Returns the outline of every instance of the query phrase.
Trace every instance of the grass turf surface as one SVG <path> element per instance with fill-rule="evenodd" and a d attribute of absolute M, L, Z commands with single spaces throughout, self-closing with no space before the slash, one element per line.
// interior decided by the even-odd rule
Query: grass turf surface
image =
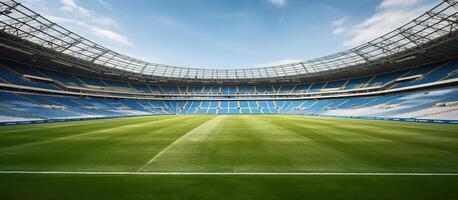
<path fill-rule="evenodd" d="M 385 172 L 458 173 L 458 125 L 448 125 L 324 118 L 276 115 L 209 115 L 201 116 L 184 115 L 180 116 L 156 116 L 31 125 L 0 127 L 0 171 L 20 170 L 27 171 L 174 172 Z M 306 197 L 337 199 L 385 199 L 391 197 L 402 199 L 428 199 L 432 198 L 457 199 L 458 193 L 454 187 L 458 181 L 458 176 L 251 176 L 247 175 L 239 176 L 163 176 L 159 175 L 141 176 L 120 175 L 112 176 L 94 175 L 0 174 L 0 188 L 7 189 L 0 193 L 0 199 L 81 199 L 81 197 L 93 199 L 191 198 L 208 199 L 278 199 L 291 198 L 302 199 Z"/>

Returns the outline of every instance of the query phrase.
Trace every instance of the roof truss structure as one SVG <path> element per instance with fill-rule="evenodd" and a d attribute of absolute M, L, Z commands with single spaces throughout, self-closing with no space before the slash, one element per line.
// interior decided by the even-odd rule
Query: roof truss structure
<path fill-rule="evenodd" d="M 81 60 L 96 66 L 102 66 L 117 72 L 123 72 L 148 77 L 160 77 L 166 79 L 201 80 L 250 80 L 289 77 L 307 76 L 335 70 L 345 69 L 354 66 L 362 66 L 376 62 L 386 62 L 408 56 L 410 50 L 417 48 L 449 35 L 456 35 L 458 19 L 458 0 L 445 0 L 412 21 L 380 37 L 359 46 L 334 54 L 318 58 L 295 63 L 255 68 L 235 69 L 212 69 L 181 67 L 147 62 L 121 54 L 93 42 L 49 20 L 30 9 L 13 0 L 0 0 L 0 31 L 46 48 Z"/>

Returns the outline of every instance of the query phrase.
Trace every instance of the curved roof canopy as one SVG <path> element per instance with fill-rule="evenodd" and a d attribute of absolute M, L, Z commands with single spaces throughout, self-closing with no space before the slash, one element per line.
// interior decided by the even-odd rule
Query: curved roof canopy
<path fill-rule="evenodd" d="M 183 67 L 152 63 L 127 56 L 116 52 L 95 43 L 45 18 L 28 8 L 13 0 L 0 0 L 0 30 L 6 33 L 64 54 L 98 65 L 114 69 L 150 76 L 179 79 L 222 80 L 262 79 L 284 77 L 308 75 L 332 70 L 336 70 L 368 63 L 418 47 L 456 31 L 458 18 L 458 0 L 447 0 L 443 1 L 433 8 L 410 22 L 380 37 L 359 46 L 334 54 L 318 58 L 295 63 L 255 68 L 237 69 L 210 69 Z"/>

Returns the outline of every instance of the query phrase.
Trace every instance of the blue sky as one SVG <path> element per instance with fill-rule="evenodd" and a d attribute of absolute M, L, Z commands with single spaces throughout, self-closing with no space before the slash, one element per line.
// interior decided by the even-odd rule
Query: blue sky
<path fill-rule="evenodd" d="M 85 37 L 121 53 L 151 62 L 192 67 L 217 68 L 236 68 L 262 66 L 280 64 L 318 57 L 337 52 L 368 41 L 397 27 L 419 15 L 439 2 L 438 0 L 240 0 L 20 0 L 20 2 L 53 21 Z"/>

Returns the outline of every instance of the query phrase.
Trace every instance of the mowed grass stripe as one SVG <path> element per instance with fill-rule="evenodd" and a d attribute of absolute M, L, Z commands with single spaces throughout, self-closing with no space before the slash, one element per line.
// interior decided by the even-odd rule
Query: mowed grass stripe
<path fill-rule="evenodd" d="M 180 118 L 170 117 L 172 118 L 155 118 L 149 119 L 135 120 L 129 119 L 124 122 L 120 123 L 113 123 L 93 125 L 82 125 L 85 126 L 83 129 L 79 129 L 80 127 L 66 131 L 58 132 L 55 136 L 48 139 L 47 138 L 33 142 L 30 142 L 11 146 L 0 148 L 0 150 L 3 150 L 15 148 L 19 148 L 29 146 L 44 144 L 58 140 L 62 140 L 85 136 L 93 134 L 102 134 L 109 133 L 113 130 L 125 129 L 129 129 L 137 127 L 142 127 L 151 124 L 155 124 L 160 123 L 164 121 L 171 120 L 176 120 Z M 47 130 L 43 130 L 38 132 L 46 134 Z M 21 134 L 20 132 L 15 134 Z"/>
<path fill-rule="evenodd" d="M 363 128 L 358 125 L 349 124 L 341 121 L 337 122 L 333 121 L 331 122 L 317 118 L 297 119 L 305 123 L 298 123 L 291 117 L 278 116 L 278 120 L 272 120 L 272 122 L 291 130 L 296 131 L 309 137 L 313 137 L 324 145 L 335 149 L 358 158 L 358 159 L 373 163 L 374 166 L 381 167 L 368 171 L 394 171 L 398 169 L 403 169 L 407 171 L 418 172 L 429 171 L 433 169 L 440 171 L 449 172 L 450 168 L 457 172 L 458 166 L 458 162 L 456 149 L 458 141 L 458 132 L 455 132 L 455 138 L 451 139 L 440 134 L 428 133 L 426 137 L 423 132 L 419 132 L 418 129 L 403 129 L 379 128 L 367 125 Z"/>
<path fill-rule="evenodd" d="M 211 133 L 215 126 L 224 119 L 223 115 L 220 116 L 215 116 L 209 120 L 202 124 L 201 124 L 183 135 L 175 140 L 155 155 L 137 170 L 137 172 L 143 171 L 144 169 L 158 158 L 168 151 L 169 149 L 174 147 L 175 145 L 179 145 L 179 143 L 183 140 L 189 138 L 194 141 L 196 137 L 202 137 L 202 135 L 209 134 Z"/>
<path fill-rule="evenodd" d="M 345 133 L 345 135 L 351 135 L 351 133 L 360 134 L 356 138 L 360 138 L 364 136 L 376 138 L 383 140 L 389 140 L 389 141 L 402 143 L 406 147 L 413 145 L 419 146 L 424 148 L 428 151 L 443 151 L 453 153 L 458 153 L 458 146 L 454 145 L 458 142 L 457 133 L 457 125 L 444 125 L 440 127 L 446 127 L 438 131 L 434 131 L 428 128 L 422 128 L 423 125 L 428 126 L 432 124 L 418 124 L 413 128 L 401 126 L 403 128 L 398 128 L 390 123 L 390 126 L 385 126 L 372 122 L 373 124 L 353 122 L 354 120 L 349 121 L 346 119 L 338 120 L 340 119 L 333 119 L 330 123 L 330 121 L 311 118 L 297 118 L 287 117 L 288 120 L 298 120 L 307 122 L 307 124 L 312 124 L 327 130 L 332 128 L 333 133 Z M 397 123 L 403 124 L 401 121 Z M 298 123 L 294 123 L 295 126 Z"/>
<path fill-rule="evenodd" d="M 170 142 L 174 140 L 182 134 L 206 121 L 206 118 L 194 118 L 191 116 L 176 116 L 172 117 L 165 117 L 161 120 L 148 122 L 144 122 L 130 126 L 119 127 L 91 134 L 80 135 L 75 137 L 60 139 L 38 144 L 25 146 L 21 148 L 8 149 L 0 152 L 0 169 L 8 169 L 19 168 L 32 170 L 43 168 L 58 170 L 76 170 L 74 169 L 103 171 L 110 170 L 135 170 L 153 153 L 157 152 Z"/>
<path fill-rule="evenodd" d="M 352 172 L 377 172 L 453 173 L 458 172 L 458 132 L 455 125 L 436 125 L 414 123 L 416 127 L 426 125 L 426 129 L 406 127 L 396 127 L 391 124 L 403 126 L 410 123 L 397 122 L 363 121 L 342 119 L 273 115 L 208 115 L 204 116 L 192 115 L 181 115 L 117 119 L 97 121 L 78 122 L 80 126 L 44 129 L 42 132 L 30 131 L 0 134 L 0 171 L 46 171 L 135 172 L 144 166 L 144 172 L 226 172 L 230 173 L 249 172 L 271 172 L 275 173 L 290 172 Z M 34 126 L 17 126 L 18 130 L 39 127 Z M 55 124 L 40 124 L 44 127 Z M 432 133 L 432 128 L 441 130 Z M 144 165 L 151 160 L 150 164 Z"/>
<path fill-rule="evenodd" d="M 365 159 L 360 159 L 357 155 L 347 152 L 343 149 L 334 146 L 334 138 L 328 135 L 323 127 L 317 127 L 309 123 L 305 124 L 288 121 L 277 121 L 279 116 L 260 116 L 255 120 L 261 121 L 267 124 L 267 130 L 278 129 L 280 133 L 294 135 L 295 137 L 308 142 L 295 144 L 295 143 L 280 145 L 285 149 L 281 151 L 284 152 L 286 157 L 292 154 L 296 154 L 295 158 L 302 158 L 295 164 L 302 167 L 297 169 L 291 168 L 292 171 L 310 171 L 319 172 L 323 171 L 328 172 L 352 171 L 356 172 L 371 169 L 374 171 L 382 170 L 381 167 Z M 291 152 L 291 146 L 296 146 L 303 149 L 298 155 L 296 152 Z M 308 126 L 314 127 L 310 129 Z"/>
<path fill-rule="evenodd" d="M 79 134 L 85 132 L 102 130 L 126 125 L 137 124 L 145 122 L 149 122 L 159 120 L 163 120 L 169 118 L 175 118 L 175 116 L 151 116 L 147 117 L 140 117 L 108 119 L 74 122 L 66 122 L 43 124 L 25 125 L 2 127 L 0 127 L 0 136 L 3 140 L 0 140 L 0 148 L 42 141 L 49 140 L 59 137 L 72 136 L 70 135 Z M 11 128 L 15 128 L 16 132 L 11 133 Z M 63 126 L 68 125 L 70 126 Z"/>
<path fill-rule="evenodd" d="M 222 146 L 217 140 L 218 136 L 223 136 L 227 133 L 233 133 L 241 129 L 247 129 L 242 124 L 238 124 L 239 117 L 219 115 L 212 120 L 198 127 L 184 137 L 178 142 L 171 146 L 159 157 L 158 157 L 146 167 L 142 171 L 216 171 L 220 168 L 213 168 L 222 160 L 237 163 L 237 160 L 226 157 L 227 153 L 220 154 L 221 151 L 228 152 L 235 150 L 233 147 L 244 148 L 240 146 Z M 232 168 L 225 168 L 224 171 L 232 171 Z M 239 159 L 243 159 L 243 154 L 236 154 L 239 155 Z M 231 128 L 229 130 L 225 130 L 228 124 Z M 238 121 L 234 125 L 233 121 L 234 119 Z"/>
<path fill-rule="evenodd" d="M 355 159 L 350 155 L 346 155 L 338 150 L 324 146 L 311 139 L 284 128 L 263 120 L 261 116 L 227 116 L 216 126 L 212 127 L 212 131 L 204 131 L 204 134 L 194 134 L 195 137 L 202 136 L 198 139 L 187 137 L 182 140 L 148 168 L 147 171 L 207 171 L 211 172 L 218 171 L 245 172 L 254 171 L 258 172 L 263 171 L 291 171 L 342 171 L 342 167 L 348 170 L 357 170 L 364 171 L 369 165 L 363 161 Z"/>
<path fill-rule="evenodd" d="M 279 115 L 276 117 L 286 118 L 294 120 L 299 120 L 308 121 L 306 120 L 320 121 L 326 123 L 346 124 L 359 125 L 367 125 L 385 128 L 387 127 L 398 128 L 403 128 L 413 130 L 418 129 L 434 131 L 447 132 L 456 132 L 456 126 L 452 125 L 448 126 L 443 124 L 425 123 L 415 122 L 401 122 L 393 121 L 377 120 L 355 119 L 348 118 L 326 117 L 306 116 L 290 115 Z"/>
<path fill-rule="evenodd" d="M 327 136 L 324 134 L 315 135 L 314 130 L 323 133 L 321 129 L 315 127 L 311 129 L 300 127 L 297 129 L 292 129 L 283 123 L 289 123 L 289 120 L 278 124 L 274 122 L 277 120 L 278 116 L 258 116 L 256 120 L 262 121 L 266 124 L 267 130 L 278 130 L 279 133 L 291 135 L 300 140 L 282 144 L 280 143 L 275 145 L 283 148 L 276 150 L 282 153 L 284 157 L 290 157 L 289 155 L 294 155 L 289 158 L 295 162 L 289 163 L 297 168 L 291 168 L 288 170 L 295 171 L 361 171 L 370 168 L 375 170 L 379 170 L 374 166 L 366 160 L 359 159 L 352 154 L 348 154 L 344 151 L 331 145 L 323 145 L 323 142 L 328 140 Z M 296 125 L 312 126 L 309 124 L 293 123 Z M 274 137 L 271 141 L 277 143 Z"/>
<path fill-rule="evenodd" d="M 423 128 L 423 126 L 430 126 L 430 124 L 413 123 L 417 125 L 413 127 L 405 126 L 396 126 L 396 124 L 407 124 L 403 122 L 391 122 L 387 125 L 379 124 L 374 121 L 360 120 L 365 122 L 353 122 L 356 120 L 340 119 L 332 119 L 331 121 L 318 118 L 285 116 L 280 116 L 281 119 L 284 119 L 289 121 L 300 122 L 321 127 L 326 127 L 336 129 L 335 133 L 340 132 L 346 133 L 348 131 L 361 133 L 368 137 L 372 137 L 394 141 L 413 142 L 417 142 L 419 146 L 421 141 L 427 143 L 448 141 L 446 142 L 456 143 L 458 139 L 456 136 L 457 132 L 457 125 L 443 125 L 439 126 L 445 128 L 438 128 L 433 130 L 429 128 Z M 454 145 L 451 145 L 452 148 L 447 150 L 453 149 Z M 415 140 L 411 140 L 413 136 Z M 299 122 L 294 124 L 300 124 Z M 458 151 L 458 148 L 454 149 Z"/>

